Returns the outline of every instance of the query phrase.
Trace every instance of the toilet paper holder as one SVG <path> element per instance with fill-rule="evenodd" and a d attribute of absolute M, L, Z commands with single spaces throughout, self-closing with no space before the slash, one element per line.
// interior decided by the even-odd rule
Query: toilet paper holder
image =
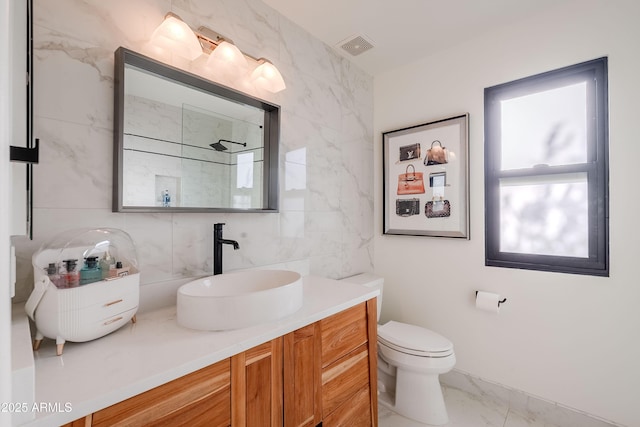
<path fill-rule="evenodd" d="M 498 301 L 498 306 L 499 308 L 500 304 L 504 303 L 508 300 L 505 298 L 503 299 Z M 475 294 L 477 298 L 478 291 L 475 291 Z"/>

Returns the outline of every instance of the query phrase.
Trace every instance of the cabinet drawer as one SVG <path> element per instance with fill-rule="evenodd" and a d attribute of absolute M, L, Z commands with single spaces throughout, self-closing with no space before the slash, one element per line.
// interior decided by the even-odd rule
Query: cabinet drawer
<path fill-rule="evenodd" d="M 368 385 L 356 392 L 356 394 L 346 401 L 330 414 L 323 419 L 323 427 L 345 426 L 354 427 L 368 427 L 372 426 L 372 418 L 370 400 L 370 389 Z"/>
<path fill-rule="evenodd" d="M 93 414 L 93 426 L 176 426 L 180 425 L 191 426 L 229 426 L 231 421 L 230 366 L 230 361 L 228 359 L 202 369 L 99 411 Z"/>
<path fill-rule="evenodd" d="M 325 367 L 364 343 L 367 342 L 367 316 L 366 303 L 362 303 L 336 314 L 328 318 L 321 320 L 322 346 L 322 366 Z"/>
<path fill-rule="evenodd" d="M 353 395 L 359 390 L 369 384 L 369 368 L 368 349 L 365 343 L 357 349 L 323 369 L 322 374 L 322 386 L 323 418 L 330 414 L 344 403 L 350 401 Z"/>
<path fill-rule="evenodd" d="M 136 289 L 136 292 L 116 295 L 105 298 L 93 305 L 76 311 L 77 315 L 79 321 L 88 322 L 97 322 L 109 319 L 117 315 L 132 309 L 137 309 L 139 301 L 139 294 Z"/>

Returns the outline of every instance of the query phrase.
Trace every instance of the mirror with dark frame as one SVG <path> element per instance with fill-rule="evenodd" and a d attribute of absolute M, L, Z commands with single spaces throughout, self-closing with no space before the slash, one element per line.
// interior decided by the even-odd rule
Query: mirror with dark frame
<path fill-rule="evenodd" d="M 168 65 L 121 47 L 115 52 L 114 167 L 113 212 L 276 212 L 278 208 L 278 152 L 280 107 Z"/>

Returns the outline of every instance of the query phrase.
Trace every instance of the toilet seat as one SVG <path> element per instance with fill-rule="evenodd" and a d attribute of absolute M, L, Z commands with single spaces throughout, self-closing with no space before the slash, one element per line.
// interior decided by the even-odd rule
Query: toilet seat
<path fill-rule="evenodd" d="M 453 344 L 446 338 L 430 330 L 417 326 L 394 321 L 391 321 L 378 327 L 378 342 L 392 349 L 406 354 L 423 357 L 441 358 L 453 355 Z"/>

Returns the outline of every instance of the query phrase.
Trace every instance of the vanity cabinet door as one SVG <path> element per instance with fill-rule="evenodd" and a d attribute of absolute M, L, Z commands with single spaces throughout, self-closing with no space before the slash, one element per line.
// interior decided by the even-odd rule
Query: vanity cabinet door
<path fill-rule="evenodd" d="M 232 426 L 237 427 L 281 427 L 283 422 L 283 337 L 273 340 L 231 357 L 232 387 Z"/>
<path fill-rule="evenodd" d="M 92 417 L 92 426 L 205 426 L 210 427 L 231 425 L 231 388 L 230 361 L 227 359 L 217 363 L 94 413 Z"/>
<path fill-rule="evenodd" d="M 318 322 L 284 335 L 284 427 L 316 427 L 322 420 L 321 373 L 321 343 L 320 324 Z"/>

